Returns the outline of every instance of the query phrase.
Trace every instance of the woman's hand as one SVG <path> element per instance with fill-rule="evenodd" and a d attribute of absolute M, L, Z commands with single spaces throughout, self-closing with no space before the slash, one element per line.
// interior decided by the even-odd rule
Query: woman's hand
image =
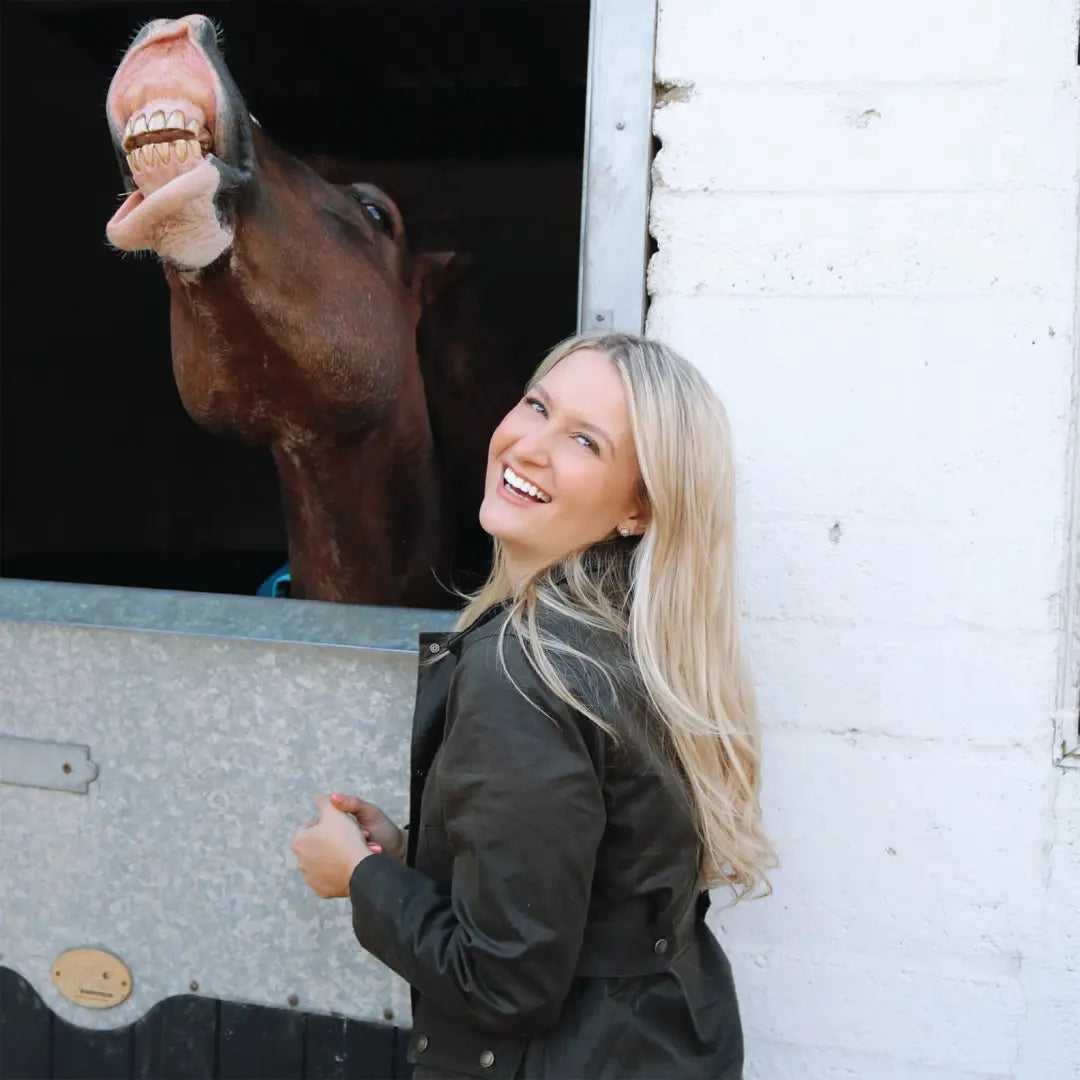
<path fill-rule="evenodd" d="M 318 796 L 315 802 L 320 817 L 303 823 L 294 835 L 292 846 L 300 872 L 311 889 L 322 898 L 347 897 L 352 873 L 359 862 L 373 853 L 367 844 L 355 817 L 336 808 L 328 796 Z"/>
<path fill-rule="evenodd" d="M 382 852 L 399 862 L 404 862 L 407 849 L 407 831 L 398 827 L 378 806 L 353 795 L 332 794 L 330 798 L 336 808 L 354 817 L 370 844 L 371 850 Z"/>

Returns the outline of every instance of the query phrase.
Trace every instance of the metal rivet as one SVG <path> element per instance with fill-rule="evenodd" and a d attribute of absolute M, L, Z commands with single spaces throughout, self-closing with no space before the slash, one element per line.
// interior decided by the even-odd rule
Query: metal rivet
<path fill-rule="evenodd" d="M 667 951 L 668 943 L 666 939 L 660 938 L 654 943 L 654 953 L 657 955 L 662 955 Z"/>
<path fill-rule="evenodd" d="M 384 1021 L 392 1021 L 394 1017 L 394 1011 L 390 1008 L 385 1008 L 382 1014 Z"/>
<path fill-rule="evenodd" d="M 420 1035 L 417 1041 L 417 1048 L 418 1052 L 424 1052 L 428 1046 L 428 1039 L 426 1035 Z"/>
<path fill-rule="evenodd" d="M 595 316 L 595 321 L 600 322 L 605 321 L 605 317 L 603 313 L 597 312 Z"/>
<path fill-rule="evenodd" d="M 617 130 L 624 130 L 626 125 L 623 121 L 618 121 L 615 125 Z"/>
<path fill-rule="evenodd" d="M 489 1050 L 486 1050 L 481 1053 L 479 1060 L 480 1065 L 484 1068 L 489 1068 L 494 1064 L 495 1056 L 493 1052 Z"/>
<path fill-rule="evenodd" d="M 189 984 L 189 990 L 193 993 L 197 992 L 199 988 L 197 981 L 192 980 Z"/>
<path fill-rule="evenodd" d="M 287 1002 L 290 1007 L 294 1007 L 298 1005 L 298 996 L 295 994 L 290 994 L 287 998 Z"/>
<path fill-rule="evenodd" d="M 62 767 L 62 771 L 66 774 L 70 774 L 72 771 L 72 766 L 68 763 L 64 763 Z"/>
<path fill-rule="evenodd" d="M 429 648 L 429 652 L 433 654 L 438 652 L 440 647 L 437 643 L 431 643 L 428 648 Z"/>

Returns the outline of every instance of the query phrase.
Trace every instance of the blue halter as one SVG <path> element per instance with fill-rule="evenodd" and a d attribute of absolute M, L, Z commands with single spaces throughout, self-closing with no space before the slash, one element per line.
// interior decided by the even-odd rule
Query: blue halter
<path fill-rule="evenodd" d="M 291 581 L 290 564 L 287 562 L 264 580 L 257 590 L 256 595 L 265 597 L 278 598 L 289 598 Z"/>

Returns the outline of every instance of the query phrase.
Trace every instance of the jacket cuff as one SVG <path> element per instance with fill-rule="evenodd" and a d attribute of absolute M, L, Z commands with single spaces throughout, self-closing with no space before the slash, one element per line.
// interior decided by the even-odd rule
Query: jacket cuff
<path fill-rule="evenodd" d="M 350 900 L 355 910 L 358 903 L 362 906 L 370 905 L 373 892 L 380 891 L 380 883 L 383 871 L 377 864 L 393 864 L 394 860 L 381 853 L 373 853 L 358 861 L 350 877 L 348 887 Z"/>
<path fill-rule="evenodd" d="M 359 943 L 389 966 L 396 968 L 399 961 L 396 934 L 404 900 L 415 888 L 418 872 L 381 853 L 375 853 L 361 860 L 354 869 L 349 881 L 349 894 L 354 932 Z"/>

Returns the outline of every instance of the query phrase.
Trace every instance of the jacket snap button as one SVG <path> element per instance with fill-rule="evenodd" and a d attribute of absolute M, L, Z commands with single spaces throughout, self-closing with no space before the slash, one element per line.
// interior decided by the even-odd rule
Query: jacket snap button
<path fill-rule="evenodd" d="M 428 647 L 429 652 L 433 654 L 438 653 L 440 648 L 439 643 L 431 643 Z"/>
<path fill-rule="evenodd" d="M 654 953 L 657 955 L 662 955 L 667 952 L 668 944 L 668 940 L 661 938 L 654 943 Z"/>
<path fill-rule="evenodd" d="M 428 1038 L 424 1035 L 420 1035 L 417 1041 L 417 1050 L 422 1053 L 427 1049 L 428 1043 Z"/>
<path fill-rule="evenodd" d="M 486 1050 L 481 1053 L 479 1060 L 481 1067 L 488 1068 L 494 1064 L 495 1056 L 493 1052 L 489 1050 Z"/>

